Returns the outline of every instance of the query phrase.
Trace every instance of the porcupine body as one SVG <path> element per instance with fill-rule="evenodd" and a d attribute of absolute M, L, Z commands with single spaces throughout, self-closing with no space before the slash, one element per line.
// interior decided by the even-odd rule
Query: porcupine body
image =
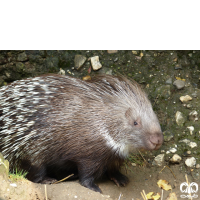
<path fill-rule="evenodd" d="M 128 182 L 128 178 L 120 173 L 119 169 L 126 157 L 137 149 L 155 150 L 159 148 L 163 141 L 163 135 L 158 120 L 146 95 L 136 82 L 128 80 L 124 77 L 118 77 L 107 75 L 98 76 L 91 81 L 83 81 L 69 76 L 53 75 L 49 75 L 16 81 L 9 85 L 0 88 L 0 152 L 2 152 L 5 158 L 9 160 L 11 167 L 16 167 L 28 171 L 27 178 L 34 182 L 42 182 L 45 177 L 49 175 L 56 175 L 58 171 L 62 171 L 69 175 L 73 173 L 78 177 L 82 185 L 95 191 L 101 192 L 100 188 L 93 182 L 106 173 L 110 179 L 120 186 L 125 186 Z"/>

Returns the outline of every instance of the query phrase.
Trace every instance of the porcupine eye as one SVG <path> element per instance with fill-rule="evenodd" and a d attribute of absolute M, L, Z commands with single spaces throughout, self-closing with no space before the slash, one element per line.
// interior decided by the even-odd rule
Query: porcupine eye
<path fill-rule="evenodd" d="M 135 120 L 134 122 L 134 126 L 137 126 L 138 124 Z"/>

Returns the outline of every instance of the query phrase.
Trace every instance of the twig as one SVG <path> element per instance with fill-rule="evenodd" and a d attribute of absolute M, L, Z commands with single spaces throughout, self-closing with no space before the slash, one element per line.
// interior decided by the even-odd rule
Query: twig
<path fill-rule="evenodd" d="M 163 169 L 158 173 L 161 173 L 166 167 L 170 170 L 174 177 L 176 180 L 176 178 L 173 172 L 168 166 L 164 166 Z"/>
<path fill-rule="evenodd" d="M 161 200 L 163 200 L 163 190 L 162 188 L 162 193 Z"/>
<path fill-rule="evenodd" d="M 119 200 L 120 200 L 121 196 L 121 192 L 118 199 Z"/>
<path fill-rule="evenodd" d="M 60 180 L 52 184 L 56 184 L 65 180 L 69 178 L 75 174 L 72 174 L 68 176 L 63 179 Z"/>
<path fill-rule="evenodd" d="M 49 200 L 47 198 L 47 194 L 46 185 L 45 183 L 45 196 L 46 200 Z"/>
<path fill-rule="evenodd" d="M 144 190 L 143 191 L 143 195 L 144 193 L 145 200 L 148 200 L 146 194 Z"/>
<path fill-rule="evenodd" d="M 138 149 L 138 151 L 145 162 L 147 163 L 147 162 L 144 158 L 140 151 Z"/>

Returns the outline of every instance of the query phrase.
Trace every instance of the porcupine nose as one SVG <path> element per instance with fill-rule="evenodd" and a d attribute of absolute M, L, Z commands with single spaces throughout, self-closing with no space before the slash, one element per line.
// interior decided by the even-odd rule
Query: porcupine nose
<path fill-rule="evenodd" d="M 155 135 L 150 136 L 150 142 L 155 145 L 154 151 L 155 150 L 156 150 L 160 148 L 163 142 L 163 133 L 162 132 L 158 132 L 154 134 Z"/>

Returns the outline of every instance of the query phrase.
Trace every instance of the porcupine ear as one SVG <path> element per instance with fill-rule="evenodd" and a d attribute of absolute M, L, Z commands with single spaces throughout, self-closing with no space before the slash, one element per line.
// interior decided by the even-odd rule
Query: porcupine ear
<path fill-rule="evenodd" d="M 125 113 L 125 116 L 127 120 L 129 125 L 134 126 L 141 126 L 141 120 L 138 118 L 134 118 L 137 117 L 133 115 L 133 112 L 131 108 L 128 108 Z"/>

